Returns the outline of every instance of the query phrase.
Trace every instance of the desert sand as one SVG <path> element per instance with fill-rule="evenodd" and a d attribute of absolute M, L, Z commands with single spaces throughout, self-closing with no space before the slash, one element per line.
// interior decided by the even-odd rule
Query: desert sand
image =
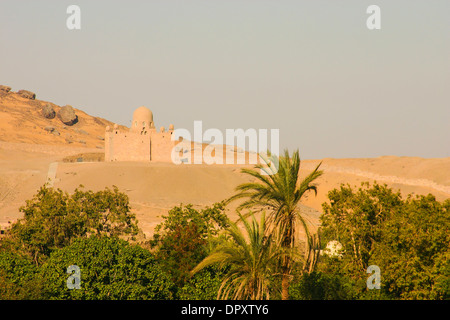
<path fill-rule="evenodd" d="M 20 217 L 19 207 L 25 204 L 47 180 L 51 163 L 57 163 L 54 186 L 70 193 L 81 184 L 87 189 L 98 190 L 114 186 L 129 196 L 132 211 L 136 214 L 141 228 L 147 236 L 151 235 L 155 226 L 161 221 L 161 217 L 173 206 L 190 203 L 199 208 L 224 200 L 233 194 L 236 186 L 250 179 L 239 171 L 245 165 L 176 165 L 168 163 L 116 162 L 63 162 L 64 157 L 79 153 L 99 152 L 95 149 L 24 144 L 0 142 L 0 224 L 3 228 Z M 305 212 L 312 225 L 317 226 L 320 213 L 329 191 L 343 183 L 358 186 L 364 181 L 384 183 L 405 195 L 410 194 L 425 194 L 432 193 L 438 200 L 444 200 L 450 197 L 450 159 L 431 159 L 392 157 L 382 157 L 371 159 L 330 159 L 302 161 L 301 176 L 307 175 L 321 160 L 324 175 L 317 180 L 318 195 L 308 194 L 303 201 Z M 237 203 L 232 203 L 226 213 L 232 218 L 237 218 L 235 210 Z"/>
<path fill-rule="evenodd" d="M 47 102 L 22 98 L 13 93 L 0 94 L 0 228 L 5 228 L 23 215 L 18 211 L 27 199 L 31 199 L 38 189 L 47 182 L 50 174 L 54 186 L 70 193 L 81 184 L 87 189 L 100 190 L 114 185 L 129 196 L 132 211 L 136 214 L 140 227 L 147 237 L 152 234 L 155 226 L 161 222 L 161 216 L 174 206 L 182 204 L 193 204 L 197 209 L 225 199 L 232 195 L 238 184 L 249 181 L 249 177 L 239 172 L 244 165 L 225 165 L 187 164 L 128 162 L 107 163 L 102 161 L 64 162 L 65 158 L 82 154 L 98 154 L 103 152 L 103 142 L 101 138 L 107 125 L 113 125 L 109 121 L 91 116 L 77 109 L 78 123 L 72 126 L 66 126 L 56 119 L 47 119 L 41 116 L 40 108 Z M 324 175 L 317 180 L 318 195 L 308 194 L 302 201 L 303 212 L 314 228 L 318 226 L 323 203 L 327 201 L 327 192 L 344 184 L 359 186 L 364 181 L 384 183 L 403 194 L 433 194 L 440 201 L 450 198 L 450 158 L 430 159 L 407 157 L 384 156 L 384 157 L 365 159 L 339 159 L 303 160 L 301 167 L 301 176 L 306 176 L 321 160 Z M 227 214 L 233 219 L 237 217 L 235 210 L 237 203 L 232 203 L 227 210 Z M 51 125 L 58 129 L 61 135 L 53 135 L 42 128 Z M 70 144 L 66 138 L 70 136 Z M 55 110 L 61 107 L 54 106 Z"/>

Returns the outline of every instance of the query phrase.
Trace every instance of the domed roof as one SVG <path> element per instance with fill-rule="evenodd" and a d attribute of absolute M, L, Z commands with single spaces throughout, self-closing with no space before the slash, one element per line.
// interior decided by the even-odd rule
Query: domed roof
<path fill-rule="evenodd" d="M 145 106 L 141 106 L 134 111 L 133 116 L 133 120 L 153 122 L 153 114 L 150 109 L 146 108 Z"/>
<path fill-rule="evenodd" d="M 142 106 L 134 110 L 131 130 L 134 131 L 138 131 L 138 132 L 145 128 L 154 128 L 153 117 L 153 113 L 147 108 L 143 106 Z"/>

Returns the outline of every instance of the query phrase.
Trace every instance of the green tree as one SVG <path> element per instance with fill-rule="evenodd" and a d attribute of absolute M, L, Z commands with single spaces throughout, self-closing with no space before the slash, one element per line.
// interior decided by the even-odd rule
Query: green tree
<path fill-rule="evenodd" d="M 280 255 L 280 251 L 274 242 L 272 235 L 266 235 L 267 228 L 264 211 L 259 224 L 253 216 L 251 224 L 239 214 L 245 229 L 247 235 L 244 235 L 237 224 L 231 222 L 229 227 L 226 231 L 231 238 L 221 244 L 207 257 L 192 270 L 192 275 L 211 265 L 217 265 L 221 268 L 229 267 L 218 291 L 217 299 L 247 299 L 258 300 L 270 298 L 270 291 L 271 277 L 276 271 L 276 265 Z"/>
<path fill-rule="evenodd" d="M 172 298 L 171 289 L 172 283 L 169 275 L 149 251 L 137 245 L 131 245 L 127 241 L 112 237 L 101 237 L 93 236 L 86 239 L 78 239 L 69 246 L 53 251 L 50 257 L 40 268 L 39 276 L 44 280 L 44 290 L 48 299 L 112 300 L 142 300 L 160 300 Z M 81 275 L 80 289 L 68 289 L 67 280 L 70 275 L 66 273 L 67 268 L 72 265 L 79 266 Z"/>
<path fill-rule="evenodd" d="M 348 294 L 342 282 L 342 278 L 331 273 L 326 273 L 317 271 L 313 271 L 310 273 L 304 273 L 298 276 L 298 280 L 293 282 L 290 287 L 290 294 L 293 300 L 340 300 L 348 298 Z"/>
<path fill-rule="evenodd" d="M 310 244 L 311 239 L 306 222 L 301 213 L 299 207 L 299 203 L 304 194 L 309 191 L 317 192 L 316 186 L 312 183 L 324 173 L 319 170 L 320 164 L 308 175 L 301 181 L 299 177 L 300 169 L 300 159 L 298 150 L 290 157 L 289 153 L 286 149 L 283 157 L 278 158 L 273 155 L 265 159 L 265 164 L 257 164 L 254 169 L 242 169 L 243 173 L 247 174 L 256 179 L 256 182 L 244 183 L 235 188 L 239 192 L 228 200 L 231 201 L 243 198 L 248 199 L 239 205 L 239 209 L 256 207 L 269 209 L 268 222 L 276 228 L 281 238 L 281 245 L 283 249 L 288 252 L 292 252 L 297 243 L 296 238 L 297 231 L 299 227 L 303 228 L 307 236 L 307 244 Z M 282 272 L 282 299 L 286 301 L 289 297 L 289 283 L 293 266 L 293 261 L 292 256 L 285 255 L 281 264 Z"/>
<path fill-rule="evenodd" d="M 41 295 L 41 291 L 42 284 L 39 277 L 36 277 L 38 270 L 37 266 L 33 262 L 28 256 L 24 255 L 19 252 L 15 251 L 0 250 L 0 300 L 8 300 L 39 299 Z"/>
<path fill-rule="evenodd" d="M 30 254 L 34 262 L 39 265 L 48 257 L 53 250 L 69 245 L 75 239 L 92 235 L 125 236 L 132 237 L 138 234 L 138 227 L 134 214 L 130 214 L 129 201 L 127 195 L 118 191 L 116 187 L 112 190 L 108 189 L 98 192 L 77 190 L 71 195 L 59 189 L 54 189 L 43 186 L 31 200 L 26 201 L 26 205 L 19 209 L 25 216 L 11 226 L 3 243 L 22 250 Z"/>
<path fill-rule="evenodd" d="M 449 296 L 449 286 L 450 264 L 448 264 L 450 236 L 448 231 L 450 227 L 450 199 L 441 204 L 432 195 L 416 197 L 409 196 L 405 201 L 401 195 L 384 185 L 363 183 L 361 187 L 355 191 L 348 185 L 330 191 L 328 195 L 330 202 L 323 205 L 324 212 L 321 218 L 324 242 L 337 241 L 343 246 L 339 255 L 321 257 L 319 265 L 320 271 L 338 280 L 341 296 L 351 299 L 444 299 Z M 381 271 L 381 290 L 368 290 L 366 283 L 368 276 L 366 270 L 369 265 L 377 265 Z"/>
<path fill-rule="evenodd" d="M 212 265 L 203 269 L 195 274 L 185 282 L 184 286 L 180 290 L 178 295 L 180 300 L 213 300 L 217 299 L 218 294 L 222 281 L 226 275 L 227 267 L 221 268 L 217 266 Z"/>
<path fill-rule="evenodd" d="M 322 233 L 325 241 L 329 241 L 336 240 L 342 244 L 345 254 L 341 262 L 347 270 L 355 274 L 360 273 L 365 275 L 374 247 L 374 243 L 381 241 L 381 236 L 385 221 L 394 215 L 400 209 L 403 204 L 400 193 L 395 193 L 385 185 L 380 185 L 376 183 L 370 189 L 368 183 L 362 183 L 362 186 L 356 192 L 348 185 L 341 185 L 339 190 L 337 189 L 332 190 L 328 193 L 329 203 L 323 203 L 323 214 L 321 218 Z"/>
<path fill-rule="evenodd" d="M 224 212 L 224 203 L 217 203 L 212 206 L 199 210 L 194 209 L 192 205 L 180 206 L 176 206 L 169 211 L 167 216 L 163 216 L 163 222 L 156 226 L 153 238 L 150 242 L 151 247 L 155 250 L 155 256 L 171 273 L 173 281 L 177 284 L 177 288 L 182 288 L 190 276 L 189 272 L 208 254 L 209 247 L 209 243 L 222 229 L 228 225 L 228 219 Z"/>
<path fill-rule="evenodd" d="M 440 204 L 432 194 L 426 196 L 410 197 L 405 200 L 401 210 L 384 225 L 381 236 L 382 240 L 377 243 L 371 258 L 371 263 L 376 264 L 383 270 L 383 290 L 393 298 L 408 299 L 450 299 L 450 293 L 449 283 L 450 275 L 450 199 Z"/>

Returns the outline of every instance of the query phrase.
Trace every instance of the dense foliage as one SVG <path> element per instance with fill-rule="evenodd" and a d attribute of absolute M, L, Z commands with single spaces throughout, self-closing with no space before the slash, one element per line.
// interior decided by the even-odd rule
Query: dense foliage
<path fill-rule="evenodd" d="M 127 241 L 118 239 L 114 237 L 98 237 L 94 236 L 86 239 L 79 239 L 70 245 L 60 250 L 55 251 L 40 269 L 40 277 L 45 280 L 44 290 L 50 299 L 78 299 L 89 300 L 93 299 L 110 300 L 123 300 L 127 299 L 138 300 L 144 299 L 153 300 L 170 299 L 172 295 L 170 290 L 172 285 L 168 272 L 160 265 L 149 251 L 137 245 L 130 245 Z M 68 289 L 66 282 L 69 276 L 66 272 L 70 265 L 75 265 L 79 267 L 81 276 L 80 289 Z"/>
<path fill-rule="evenodd" d="M 70 195 L 59 190 L 43 187 L 21 210 L 25 217 L 12 225 L 0 241 L 0 299 L 174 299 L 261 298 L 282 299 L 283 269 L 279 259 L 273 259 L 287 254 L 295 256 L 280 245 L 281 238 L 270 233 L 271 227 L 265 220 L 248 222 L 242 215 L 239 222 L 228 221 L 223 202 L 199 210 L 189 205 L 173 207 L 156 228 L 154 235 L 148 242 L 138 242 L 134 238 L 139 232 L 136 219 L 130 211 L 128 197 L 115 188 L 98 192 L 77 190 Z M 363 183 L 359 189 L 344 185 L 327 193 L 329 201 L 324 203 L 319 236 L 310 238 L 310 251 L 300 251 L 300 247 L 291 247 L 301 258 L 292 265 L 290 276 L 289 299 L 450 299 L 450 199 L 440 203 L 433 195 L 403 197 L 385 185 Z M 381 289 L 369 289 L 367 268 L 372 265 L 378 266 L 381 274 Z M 77 264 L 81 273 L 80 289 L 69 289 L 67 267 Z"/>
<path fill-rule="evenodd" d="M 36 264 L 41 264 L 50 254 L 53 250 L 67 246 L 80 237 L 87 237 L 91 235 L 120 236 L 127 236 L 132 237 L 138 234 L 138 227 L 134 214 L 130 213 L 128 196 L 118 191 L 116 187 L 112 190 L 108 189 L 96 192 L 90 191 L 85 191 L 78 189 L 71 195 L 59 189 L 54 189 L 43 186 L 31 200 L 26 201 L 26 205 L 19 209 L 25 216 L 12 225 L 8 233 L 7 241 L 3 241 L 3 246 L 14 245 L 30 255 Z"/>
<path fill-rule="evenodd" d="M 228 267 L 210 266 L 203 269 L 188 279 L 178 293 L 178 298 L 182 300 L 216 300 L 222 282 L 227 272 Z"/>
<path fill-rule="evenodd" d="M 207 254 L 214 237 L 218 236 L 219 231 L 228 226 L 229 221 L 227 217 L 224 213 L 224 203 L 218 203 L 210 207 L 199 210 L 194 209 L 192 205 L 182 206 L 176 206 L 169 211 L 167 216 L 163 216 L 163 222 L 156 227 L 153 238 L 150 242 L 151 247 L 155 250 L 156 258 L 169 270 L 171 270 L 172 280 L 181 288 L 190 276 L 190 272 Z"/>
<path fill-rule="evenodd" d="M 42 289 L 43 280 L 36 276 L 39 269 L 38 268 L 29 257 L 19 252 L 4 250 L 0 250 L 0 300 L 3 299 L 11 300 L 16 299 L 40 299 L 42 296 Z"/>
<path fill-rule="evenodd" d="M 341 252 L 331 257 L 324 256 L 319 266 L 324 276 L 318 277 L 323 280 L 329 275 L 333 276 L 331 283 L 338 284 L 339 298 L 425 299 L 450 299 L 450 247 L 450 199 L 440 204 L 433 195 L 412 197 L 403 200 L 400 194 L 394 192 L 385 185 L 375 184 L 371 187 L 366 183 L 355 192 L 349 185 L 329 192 L 330 204 L 323 204 L 324 213 L 322 219 L 323 237 L 324 241 L 338 241 L 342 246 Z M 370 265 L 379 266 L 381 273 L 381 290 L 368 290 L 366 283 L 367 269 Z"/>

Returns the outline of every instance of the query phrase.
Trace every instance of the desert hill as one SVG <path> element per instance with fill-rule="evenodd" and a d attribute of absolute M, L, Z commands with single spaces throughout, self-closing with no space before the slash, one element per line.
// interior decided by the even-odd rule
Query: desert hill
<path fill-rule="evenodd" d="M 4 86 L 0 86 L 0 141 L 20 143 L 40 144 L 49 145 L 69 145 L 75 147 L 84 147 L 104 149 L 104 135 L 106 126 L 112 126 L 113 122 L 97 117 L 90 116 L 81 110 L 73 108 L 76 116 L 76 122 L 73 124 L 64 124 L 58 115 L 63 106 L 58 106 L 51 102 L 39 100 L 32 96 L 26 95 L 19 91 L 15 92 L 11 91 L 9 87 Z M 53 117 L 46 118 L 43 111 L 44 108 L 54 109 Z"/>
<path fill-rule="evenodd" d="M 107 125 L 114 125 L 109 121 L 91 116 L 80 110 L 75 109 L 79 121 L 72 125 L 65 125 L 56 115 L 52 120 L 43 117 L 42 108 L 48 104 L 52 106 L 57 114 L 62 107 L 43 101 L 27 98 L 18 93 L 0 91 L 0 227 L 5 228 L 9 223 L 21 217 L 19 207 L 25 204 L 52 175 L 53 186 L 72 193 L 81 183 L 86 189 L 99 190 L 115 185 L 129 196 L 132 210 L 137 216 L 140 226 L 147 235 L 151 234 L 154 228 L 161 220 L 161 216 L 174 206 L 191 203 L 197 207 L 206 206 L 225 199 L 233 194 L 236 186 L 250 179 L 239 171 L 245 165 L 176 165 L 169 163 L 118 162 L 108 163 L 99 160 L 97 156 L 103 152 L 103 136 Z M 362 159 L 328 159 L 302 161 L 301 174 L 306 176 L 321 160 L 324 175 L 317 180 L 318 196 L 311 194 L 304 198 L 302 209 L 313 227 L 318 226 L 322 203 L 327 201 L 327 193 L 344 182 L 357 187 L 364 181 L 384 183 L 405 195 L 410 194 L 434 194 L 438 200 L 444 200 L 450 197 L 450 158 L 431 159 L 387 156 L 378 158 Z M 237 204 L 232 204 L 227 211 L 231 218 L 236 217 L 235 208 Z M 46 126 L 53 126 L 59 135 L 45 130 Z M 83 154 L 82 161 L 67 162 L 68 158 L 79 159 L 79 154 Z"/>

